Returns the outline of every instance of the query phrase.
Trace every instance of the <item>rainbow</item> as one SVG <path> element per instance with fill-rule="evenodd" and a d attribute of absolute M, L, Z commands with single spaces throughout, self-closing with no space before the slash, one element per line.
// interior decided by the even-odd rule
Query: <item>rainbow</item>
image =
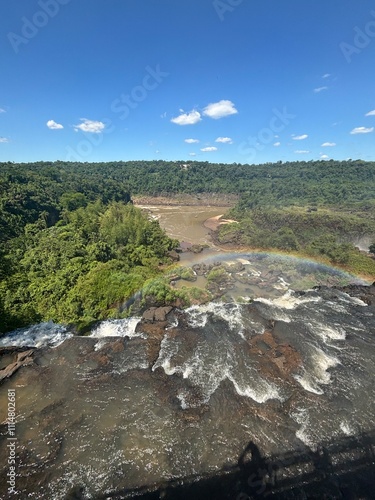
<path fill-rule="evenodd" d="M 280 265 L 280 270 L 284 268 L 293 266 L 296 270 L 304 273 L 308 272 L 315 275 L 323 274 L 340 278 L 348 283 L 363 285 L 369 285 L 374 281 L 348 272 L 338 267 L 310 258 L 292 255 L 281 252 L 257 251 L 252 250 L 228 251 L 223 251 L 216 248 L 209 248 L 198 254 L 192 254 L 188 252 L 181 255 L 180 267 L 189 267 L 197 263 L 212 264 L 215 262 L 221 262 L 225 263 L 247 261 L 250 263 L 263 262 L 267 267 L 267 264 Z"/>

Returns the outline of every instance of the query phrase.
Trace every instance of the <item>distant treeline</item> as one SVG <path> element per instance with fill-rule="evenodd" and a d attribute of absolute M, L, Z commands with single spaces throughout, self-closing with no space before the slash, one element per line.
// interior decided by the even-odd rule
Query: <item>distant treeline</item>
<path fill-rule="evenodd" d="M 71 163 L 63 162 L 23 164 L 6 163 L 0 164 L 0 182 L 5 184 L 5 190 L 10 183 L 31 185 L 42 180 L 39 191 L 44 191 L 48 201 L 52 194 L 62 190 L 82 193 L 91 199 L 97 195 L 103 198 L 114 197 L 120 198 L 123 193 L 129 192 L 133 195 L 144 194 L 155 196 L 179 193 L 235 193 L 241 195 L 239 209 L 261 206 L 315 205 L 328 205 L 372 202 L 375 198 L 375 162 L 366 162 L 361 160 L 335 161 L 282 162 L 259 165 L 225 164 L 212 164 L 208 162 L 188 162 L 180 161 L 168 162 L 160 160 L 96 163 Z"/>

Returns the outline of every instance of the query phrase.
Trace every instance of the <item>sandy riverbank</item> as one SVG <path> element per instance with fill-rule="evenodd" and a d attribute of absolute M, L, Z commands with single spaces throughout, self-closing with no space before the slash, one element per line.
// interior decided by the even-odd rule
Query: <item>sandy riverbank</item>
<path fill-rule="evenodd" d="M 225 207 L 225 211 L 234 206 L 238 200 L 239 196 L 234 194 L 210 193 L 188 194 L 180 193 L 182 194 L 174 194 L 170 196 L 149 196 L 145 195 L 139 196 L 133 196 L 132 198 L 135 205 L 156 206 L 194 206 L 202 208 L 203 207 Z"/>

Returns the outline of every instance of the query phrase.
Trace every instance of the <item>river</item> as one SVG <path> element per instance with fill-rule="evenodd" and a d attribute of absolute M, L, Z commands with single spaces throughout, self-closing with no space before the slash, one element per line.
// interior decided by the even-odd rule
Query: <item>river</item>
<path fill-rule="evenodd" d="M 182 205 L 178 206 L 162 205 L 136 205 L 140 208 L 144 209 L 152 216 L 159 221 L 160 226 L 164 229 L 169 236 L 180 241 L 185 241 L 194 244 L 208 245 L 213 246 L 212 240 L 209 235 L 210 229 L 203 224 L 209 219 L 223 215 L 228 211 L 229 206 L 217 206 L 213 207 L 207 206 L 188 206 Z"/>

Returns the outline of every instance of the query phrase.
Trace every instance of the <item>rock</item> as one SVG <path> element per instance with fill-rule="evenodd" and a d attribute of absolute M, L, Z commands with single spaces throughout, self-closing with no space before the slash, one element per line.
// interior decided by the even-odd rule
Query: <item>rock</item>
<path fill-rule="evenodd" d="M 314 287 L 314 289 L 324 292 L 326 290 L 334 289 L 346 293 L 352 297 L 358 298 L 370 306 L 375 306 L 375 282 L 369 286 L 352 284 L 345 286 L 332 286 L 334 287 L 318 286 Z"/>
<path fill-rule="evenodd" d="M 192 244 L 193 243 L 182 241 L 181 240 L 180 245 L 177 249 L 177 252 L 186 252 L 190 251 Z"/>
<path fill-rule="evenodd" d="M 0 381 L 4 380 L 3 379 L 11 377 L 18 369 L 29 364 L 33 363 L 32 355 L 35 349 L 23 348 L 16 348 L 2 348 L 0 351 L 0 356 L 10 356 L 14 360 L 6 365 L 0 372 Z"/>
<path fill-rule="evenodd" d="M 154 307 L 150 307 L 150 308 L 143 312 L 142 319 L 142 320 L 151 322 L 154 321 L 155 315 L 155 310 L 158 308 Z"/>
<path fill-rule="evenodd" d="M 145 311 L 144 312 L 141 319 L 147 322 L 152 322 L 157 321 L 164 322 L 167 320 L 167 316 L 171 311 L 173 308 L 170 306 L 166 306 L 162 307 L 151 307 Z"/>
<path fill-rule="evenodd" d="M 167 315 L 170 313 L 173 308 L 170 306 L 166 306 L 164 307 L 160 307 L 155 310 L 154 315 L 154 320 L 157 321 L 166 321 L 167 319 Z"/>
<path fill-rule="evenodd" d="M 196 254 L 202 252 L 204 247 L 201 245 L 195 244 L 190 247 L 190 251 Z"/>
<path fill-rule="evenodd" d="M 178 309 L 182 309 L 185 305 L 183 300 L 181 298 L 177 298 L 173 303 L 173 307 Z"/>
<path fill-rule="evenodd" d="M 230 273 L 239 273 L 244 271 L 245 269 L 245 265 L 240 262 L 236 262 L 232 264 L 225 264 L 224 266 L 226 270 Z"/>
<path fill-rule="evenodd" d="M 176 250 L 172 250 L 167 253 L 167 254 L 173 261 L 178 262 L 180 259 L 180 257 L 177 251 Z"/>
<path fill-rule="evenodd" d="M 195 272 L 197 276 L 202 276 L 206 274 L 209 271 L 210 267 L 205 264 L 194 264 L 192 267 L 193 271 Z"/>

